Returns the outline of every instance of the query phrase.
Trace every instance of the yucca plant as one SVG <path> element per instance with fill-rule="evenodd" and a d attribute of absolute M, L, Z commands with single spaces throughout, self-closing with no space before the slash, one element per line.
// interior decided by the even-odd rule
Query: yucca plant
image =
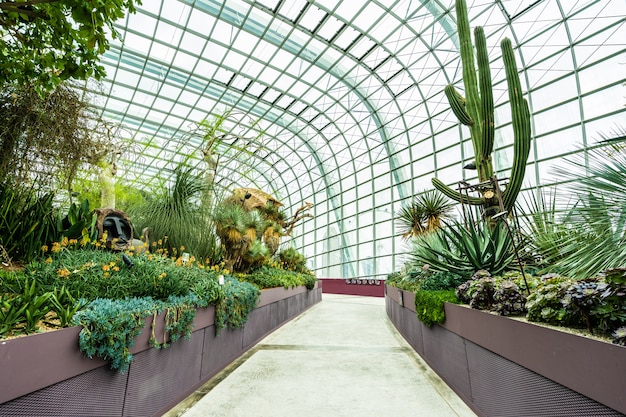
<path fill-rule="evenodd" d="M 410 204 L 404 206 L 398 211 L 397 216 L 399 223 L 398 230 L 404 239 L 409 239 L 424 234 L 430 233 L 440 228 L 443 220 L 451 218 L 451 212 L 454 205 L 448 198 L 441 193 L 435 190 L 431 190 L 412 198 Z"/>
<path fill-rule="evenodd" d="M 476 270 L 485 270 L 496 275 L 507 269 L 514 260 L 513 242 L 512 237 L 503 222 L 496 222 L 493 226 L 484 222 L 476 223 L 469 218 L 467 225 L 455 220 L 444 223 L 444 227 L 433 233 L 419 236 L 413 240 L 413 250 L 410 255 L 411 261 L 416 265 L 429 264 L 429 270 L 454 273 L 469 278 Z"/>

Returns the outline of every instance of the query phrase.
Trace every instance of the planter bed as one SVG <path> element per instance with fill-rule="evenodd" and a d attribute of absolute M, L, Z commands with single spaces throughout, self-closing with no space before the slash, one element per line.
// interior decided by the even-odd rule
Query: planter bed
<path fill-rule="evenodd" d="M 407 341 L 446 382 L 478 415 L 492 417 L 517 416 L 623 416 L 626 412 L 626 348 L 602 341 L 449 303 L 445 303 L 446 323 L 429 328 L 419 321 L 415 312 L 414 293 L 387 286 L 385 298 L 387 315 Z"/>
<path fill-rule="evenodd" d="M 111 369 L 108 363 L 98 358 L 86 359 L 78 346 L 79 326 L 8 340 L 0 340 L 0 366 L 2 373 L 0 380 L 0 416 L 156 416 L 163 414 L 274 330 L 321 300 L 321 284 L 312 290 L 300 287 L 290 289 L 278 288 L 263 290 L 256 308 L 251 312 L 245 327 L 238 329 L 222 329 L 217 337 L 215 332 L 213 307 L 198 309 L 194 322 L 194 329 L 189 340 L 182 339 L 163 349 L 155 349 L 148 344 L 152 317 L 146 318 L 146 325 L 132 349 L 133 359 L 127 372 L 123 373 Z M 155 328 L 155 335 L 163 334 L 164 322 L 161 316 Z"/>

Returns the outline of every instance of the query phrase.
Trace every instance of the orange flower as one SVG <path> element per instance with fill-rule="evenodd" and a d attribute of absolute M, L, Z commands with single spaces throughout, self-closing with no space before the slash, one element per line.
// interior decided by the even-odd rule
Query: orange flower
<path fill-rule="evenodd" d="M 108 265 L 102 265 L 102 270 L 104 271 L 108 271 L 110 270 L 110 266 Z"/>
<path fill-rule="evenodd" d="M 117 266 L 114 266 L 113 269 L 113 271 L 117 272 L 121 269 Z"/>
<path fill-rule="evenodd" d="M 66 268 L 61 269 L 57 270 L 57 275 L 64 278 L 69 276 L 70 275 L 70 271 Z"/>
<path fill-rule="evenodd" d="M 57 253 L 61 251 L 61 246 L 59 242 L 54 242 L 52 245 L 52 249 L 50 250 L 54 253 Z"/>

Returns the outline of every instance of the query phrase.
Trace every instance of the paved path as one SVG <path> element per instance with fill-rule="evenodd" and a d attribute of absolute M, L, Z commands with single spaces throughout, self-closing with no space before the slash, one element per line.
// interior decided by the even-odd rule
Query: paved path
<path fill-rule="evenodd" d="M 427 366 L 397 332 L 386 316 L 383 298 L 323 294 L 323 301 L 274 332 L 202 387 L 197 392 L 168 413 L 166 417 L 356 417 L 406 416 L 419 417 L 469 417 L 475 415 Z"/>

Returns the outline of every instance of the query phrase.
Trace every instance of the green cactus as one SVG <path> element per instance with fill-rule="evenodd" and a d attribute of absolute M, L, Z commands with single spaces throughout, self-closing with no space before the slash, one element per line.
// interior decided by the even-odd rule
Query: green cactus
<path fill-rule="evenodd" d="M 465 92 L 465 98 L 451 85 L 446 86 L 444 91 L 454 113 L 461 123 L 469 127 L 475 155 L 475 163 L 480 183 L 488 183 L 494 176 L 492 157 L 494 142 L 494 109 L 491 77 L 485 35 L 482 27 L 476 27 L 474 33 L 476 48 L 476 60 L 478 71 L 476 69 L 466 4 L 465 0 L 456 0 L 457 21 Z M 530 114 L 527 102 L 523 97 L 511 41 L 506 37 L 501 43 L 512 116 L 512 123 L 514 134 L 514 157 L 508 184 L 502 194 L 502 206 L 505 210 L 510 211 L 521 188 L 531 144 Z M 469 196 L 452 189 L 435 177 L 431 180 L 435 187 L 453 200 L 474 205 L 481 205 L 487 209 L 492 208 L 491 215 L 499 210 L 498 194 L 493 187 L 488 186 L 481 190 L 482 197 Z"/>

